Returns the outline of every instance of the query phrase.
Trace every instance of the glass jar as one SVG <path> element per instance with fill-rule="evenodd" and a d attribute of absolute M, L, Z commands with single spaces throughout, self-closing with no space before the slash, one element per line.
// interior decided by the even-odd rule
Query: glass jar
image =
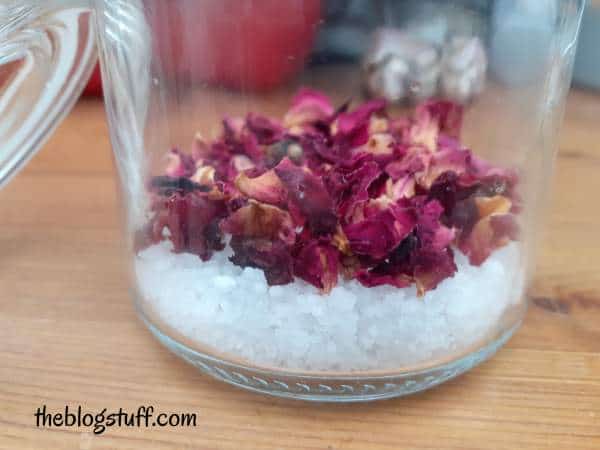
<path fill-rule="evenodd" d="M 379 399 L 421 391 L 457 376 L 492 355 L 517 330 L 526 310 L 525 288 L 529 278 L 536 231 L 556 148 L 556 136 L 570 77 L 583 0 L 414 1 L 239 0 L 11 1 L 1 11 L 0 51 L 4 147 L 0 156 L 3 183 L 28 159 L 76 99 L 95 60 L 92 27 L 97 29 L 107 114 L 121 187 L 130 247 L 132 292 L 140 317 L 160 342 L 201 370 L 228 383 L 263 393 L 308 400 L 351 401 Z"/>

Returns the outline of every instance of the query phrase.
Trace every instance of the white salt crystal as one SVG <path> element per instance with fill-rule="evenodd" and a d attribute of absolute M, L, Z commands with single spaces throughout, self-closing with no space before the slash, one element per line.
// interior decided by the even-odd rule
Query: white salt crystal
<path fill-rule="evenodd" d="M 497 251 L 480 267 L 470 265 L 466 257 L 456 250 L 457 273 L 421 298 L 417 297 L 415 287 L 399 289 L 388 286 L 367 288 L 354 281 L 342 281 L 327 295 L 321 295 L 315 287 L 301 280 L 282 286 L 268 286 L 261 270 L 237 267 L 228 260 L 231 249 L 215 253 L 207 263 L 192 254 L 173 254 L 167 240 L 139 252 L 136 259 L 136 275 L 143 300 L 151 305 L 165 325 L 175 328 L 189 339 L 221 353 L 227 353 L 255 364 L 305 370 L 343 370 L 390 369 L 423 362 L 432 357 L 444 357 L 479 344 L 497 329 L 502 315 L 507 308 L 521 301 L 524 282 L 521 257 L 518 245 L 513 243 Z"/>
<path fill-rule="evenodd" d="M 234 289 L 237 284 L 235 278 L 229 276 L 221 275 L 219 276 L 215 276 L 212 280 L 213 286 L 219 290 L 224 292 L 228 292 Z"/>

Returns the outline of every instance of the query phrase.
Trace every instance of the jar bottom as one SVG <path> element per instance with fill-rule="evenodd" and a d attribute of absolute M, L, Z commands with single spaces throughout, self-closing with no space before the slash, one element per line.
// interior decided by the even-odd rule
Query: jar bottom
<path fill-rule="evenodd" d="M 232 362 L 200 352 L 167 335 L 151 322 L 140 309 L 140 316 L 153 335 L 166 347 L 175 354 L 191 364 L 202 372 L 231 385 L 261 394 L 297 400 L 319 402 L 363 402 L 387 399 L 412 394 L 432 388 L 456 377 L 466 372 L 495 354 L 511 337 L 521 324 L 520 320 L 481 347 L 450 361 L 421 370 L 409 371 L 401 371 L 380 375 L 357 374 L 353 375 L 308 375 L 282 371 L 266 370 Z"/>

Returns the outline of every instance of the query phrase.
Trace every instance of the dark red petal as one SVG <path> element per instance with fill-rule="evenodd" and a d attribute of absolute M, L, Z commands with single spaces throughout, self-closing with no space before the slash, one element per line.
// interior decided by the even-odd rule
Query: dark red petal
<path fill-rule="evenodd" d="M 166 202 L 167 217 L 166 221 L 166 225 L 169 230 L 170 238 L 175 252 L 181 252 L 187 249 L 187 228 L 188 206 L 188 202 L 184 196 L 177 194 L 173 194 Z"/>
<path fill-rule="evenodd" d="M 337 127 L 335 135 L 335 140 L 338 145 L 342 145 L 349 149 L 363 145 L 367 143 L 369 136 L 369 127 L 371 116 L 384 110 L 386 106 L 385 100 L 380 99 L 376 99 L 363 104 L 351 112 L 343 113 L 338 116 L 336 123 Z"/>
<path fill-rule="evenodd" d="M 468 235 L 479 218 L 479 213 L 474 200 L 471 196 L 455 203 L 453 208 L 449 210 L 447 218 L 448 222 L 448 225 L 454 227 L 459 230 L 460 237 Z"/>
<path fill-rule="evenodd" d="M 413 278 L 402 273 L 392 275 L 383 273 L 383 274 L 378 273 L 375 271 L 370 271 L 362 268 L 356 275 L 357 280 L 363 285 L 367 287 L 374 287 L 384 285 L 390 285 L 399 288 L 404 288 L 410 286 L 413 282 Z"/>
<path fill-rule="evenodd" d="M 458 175 L 453 172 L 444 172 L 432 183 L 428 194 L 428 198 L 437 200 L 443 207 L 446 213 L 451 214 L 459 198 Z"/>
<path fill-rule="evenodd" d="M 194 191 L 207 192 L 211 189 L 207 186 L 203 186 L 195 182 L 188 178 L 182 177 L 178 177 L 176 178 L 168 176 L 157 176 L 150 179 L 148 190 L 161 196 L 169 196 L 175 193 L 179 193 L 183 194 Z"/>
<path fill-rule="evenodd" d="M 246 126 L 251 133 L 255 136 L 259 144 L 264 145 L 270 145 L 282 139 L 284 132 L 283 127 L 279 124 L 271 119 L 253 113 L 249 113 L 246 119 Z"/>
<path fill-rule="evenodd" d="M 311 230 L 316 235 L 326 234 L 334 232 L 337 224 L 337 217 L 334 212 L 333 207 L 333 202 L 323 183 L 322 179 L 313 174 L 308 168 L 298 166 L 291 162 L 288 158 L 284 158 L 274 169 L 276 174 L 282 181 L 288 192 L 290 200 L 297 208 L 306 219 Z"/>
<path fill-rule="evenodd" d="M 420 251 L 413 261 L 414 267 L 413 274 L 419 295 L 423 295 L 427 291 L 435 289 L 442 281 L 454 275 L 457 270 L 452 250 L 449 247 L 439 251 L 426 250 Z"/>
<path fill-rule="evenodd" d="M 413 176 L 424 171 L 429 165 L 431 156 L 424 147 L 416 146 L 405 149 L 403 155 L 398 159 L 385 165 L 385 172 L 395 181 L 408 175 Z"/>
<path fill-rule="evenodd" d="M 168 228 L 175 253 L 185 251 L 196 254 L 204 260 L 209 259 L 213 251 L 223 249 L 222 235 L 218 228 L 218 221 L 226 214 L 225 202 L 209 200 L 206 195 L 193 192 L 184 195 L 177 193 L 165 200 L 162 209 L 158 211 L 162 224 Z"/>
<path fill-rule="evenodd" d="M 193 158 L 196 162 L 201 161 L 205 159 L 210 157 L 211 149 L 210 150 L 211 145 L 204 138 L 200 132 L 197 132 L 192 142 L 191 150 L 191 154 Z"/>
<path fill-rule="evenodd" d="M 363 154 L 372 156 L 374 160 L 378 162 L 379 165 L 383 167 L 387 164 L 397 159 L 401 155 L 403 154 L 403 148 L 397 144 L 396 140 L 390 133 L 372 133 L 369 137 L 366 143 L 352 151 L 352 155 L 359 155 Z"/>
<path fill-rule="evenodd" d="M 196 167 L 195 162 L 191 155 L 186 154 L 177 149 L 172 149 L 167 156 L 168 162 L 165 172 L 167 176 L 176 178 L 181 177 L 189 177 L 194 174 Z"/>
<path fill-rule="evenodd" d="M 441 133 L 454 138 L 459 138 L 462 127 L 463 115 L 463 106 L 457 103 L 451 101 L 435 100 L 430 100 L 418 106 L 415 112 L 415 117 L 417 121 L 431 121 Z"/>
<path fill-rule="evenodd" d="M 243 118 L 239 117 L 228 117 L 223 118 L 223 135 L 226 140 L 240 140 L 242 133 L 245 123 Z"/>
<path fill-rule="evenodd" d="M 401 241 L 411 233 L 416 224 L 416 220 L 413 209 L 396 207 L 385 209 L 372 216 L 360 222 L 351 224 L 344 227 L 344 231 L 348 239 L 352 252 L 358 255 L 363 255 L 375 260 L 383 259 L 394 249 L 399 245 Z"/>
<path fill-rule="evenodd" d="M 280 241 L 274 241 L 269 239 L 249 238 L 241 236 L 233 236 L 230 242 L 234 255 L 229 259 L 235 264 L 242 267 L 252 267 L 264 270 L 265 277 L 269 285 L 280 285 L 289 283 L 293 281 L 292 268 L 292 259 L 289 247 L 284 243 Z"/>
<path fill-rule="evenodd" d="M 409 265 L 411 256 L 418 244 L 418 240 L 415 234 L 413 233 L 407 236 L 388 256 L 385 260 L 378 263 L 374 266 L 370 268 L 363 268 L 359 270 L 356 275 L 358 280 L 365 286 L 370 287 L 388 284 L 399 288 L 406 287 L 412 284 L 414 280 Z"/>
<path fill-rule="evenodd" d="M 440 219 L 444 211 L 443 206 L 436 200 L 425 203 L 421 208 L 417 226 L 417 233 L 422 247 L 427 248 L 433 251 L 439 251 L 444 249 L 451 244 L 455 235 L 454 231 L 441 224 Z"/>
<path fill-rule="evenodd" d="M 470 164 L 472 156 L 470 151 L 466 150 L 442 149 L 432 155 L 426 171 L 419 179 L 419 184 L 426 189 L 430 189 L 434 181 L 441 175 L 446 172 L 453 172 L 463 179 L 467 179 Z M 467 185 L 470 183 L 462 183 Z"/>
<path fill-rule="evenodd" d="M 316 133 L 311 133 L 305 132 L 296 137 L 296 138 L 303 151 L 304 157 L 307 161 L 310 168 L 312 170 L 316 173 L 320 172 L 325 164 L 335 164 L 339 159 L 339 155 L 336 153 L 337 149 L 332 147 L 329 143 L 327 137 L 322 134 Z"/>
<path fill-rule="evenodd" d="M 444 136 L 454 138 L 458 138 L 462 124 L 462 115 L 463 111 L 461 106 L 452 102 L 446 101 L 437 101 L 433 100 L 424 103 L 417 107 L 413 119 L 412 124 L 403 132 L 405 144 L 422 146 L 432 152 L 437 151 L 441 141 L 446 144 L 448 143 L 442 140 Z"/>
<path fill-rule="evenodd" d="M 236 236 L 242 236 L 248 238 L 268 239 L 281 241 L 287 245 L 292 245 L 295 241 L 295 234 L 292 220 L 288 212 L 274 206 L 250 200 L 248 204 L 238 209 L 221 222 L 221 228 L 223 232 Z"/>
<path fill-rule="evenodd" d="M 415 234 L 417 242 L 409 256 L 406 270 L 413 278 L 416 284 L 419 295 L 423 295 L 427 291 L 435 288 L 440 282 L 449 277 L 453 276 L 457 269 L 454 260 L 454 256 L 450 246 L 455 237 L 455 231 L 443 225 L 440 220 L 444 211 L 443 207 L 437 200 L 427 201 L 422 198 L 416 198 L 415 203 L 418 213 L 418 221 Z"/>
<path fill-rule="evenodd" d="M 327 293 L 337 284 L 339 252 L 336 248 L 328 244 L 321 244 L 316 240 L 312 240 L 302 246 L 294 260 L 294 275 L 295 275 Z"/>
<path fill-rule="evenodd" d="M 370 159 L 361 158 L 361 159 L 356 158 L 347 166 L 339 166 L 328 174 L 325 178 L 326 183 L 335 201 L 337 213 L 341 221 L 345 223 L 354 210 L 359 204 L 368 200 L 370 196 L 369 191 L 370 186 L 382 177 L 382 172 L 377 163 Z"/>
<path fill-rule="evenodd" d="M 518 240 L 520 231 L 516 218 L 514 214 L 503 214 L 501 215 L 495 215 L 491 217 L 491 225 L 494 230 L 495 236 L 505 236 L 511 240 Z"/>
<path fill-rule="evenodd" d="M 216 172 L 213 166 L 207 165 L 199 165 L 196 169 L 193 175 L 189 179 L 194 182 L 201 186 L 210 188 L 214 185 L 215 181 L 215 174 Z"/>
<path fill-rule="evenodd" d="M 386 193 L 392 200 L 397 201 L 403 199 L 407 199 L 411 198 L 415 195 L 416 191 L 416 182 L 413 175 L 406 175 L 395 182 L 393 182 L 388 178 L 389 192 Z"/>
<path fill-rule="evenodd" d="M 239 118 L 228 118 L 223 119 L 223 135 L 221 140 L 213 143 L 219 145 L 223 145 L 225 148 L 218 151 L 214 151 L 213 154 L 218 159 L 226 158 L 228 163 L 233 154 L 240 154 L 245 155 L 251 159 L 256 165 L 264 164 L 263 159 L 264 155 L 259 143 L 257 136 L 246 127 L 246 120 Z"/>
<path fill-rule="evenodd" d="M 273 170 L 270 170 L 257 177 L 251 178 L 245 173 L 240 173 L 235 180 L 235 185 L 242 194 L 257 201 L 281 206 L 285 204 L 287 197 L 286 189 L 279 178 Z"/>
<path fill-rule="evenodd" d="M 287 128 L 309 124 L 313 124 L 322 121 L 328 121 L 330 117 L 334 114 L 334 108 L 329 99 L 326 95 L 320 92 L 303 87 L 293 99 L 291 108 L 284 117 L 284 123 Z"/>
<path fill-rule="evenodd" d="M 476 197 L 474 201 L 478 211 L 478 219 L 469 234 L 462 234 L 459 244 L 459 248 L 469 257 L 469 261 L 474 265 L 481 265 L 489 256 L 494 250 L 503 246 L 516 237 L 518 233 L 518 228 L 515 220 L 510 213 L 512 204 L 508 198 L 501 196 L 494 197 Z"/>

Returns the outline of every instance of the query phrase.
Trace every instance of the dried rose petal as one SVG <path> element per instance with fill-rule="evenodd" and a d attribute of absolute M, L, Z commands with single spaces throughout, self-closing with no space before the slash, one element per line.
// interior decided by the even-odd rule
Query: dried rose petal
<path fill-rule="evenodd" d="M 337 164 L 343 161 L 343 153 L 340 147 L 331 145 L 328 137 L 319 133 L 302 133 L 296 137 L 311 170 L 316 173 L 323 173 L 328 166 Z"/>
<path fill-rule="evenodd" d="M 202 186 L 210 186 L 214 185 L 215 179 L 215 171 L 214 167 L 208 165 L 206 166 L 201 166 L 197 168 L 195 172 L 190 178 L 190 180 Z"/>
<path fill-rule="evenodd" d="M 350 162 L 347 166 L 341 165 L 332 171 L 326 176 L 325 180 L 329 190 L 335 200 L 337 214 L 339 218 L 343 223 L 347 222 L 349 217 L 354 213 L 355 208 L 369 199 L 369 188 L 382 176 L 382 172 L 377 163 L 371 159 L 365 158 L 356 158 Z"/>
<path fill-rule="evenodd" d="M 203 136 L 200 132 L 196 132 L 192 144 L 192 148 L 191 153 L 192 157 L 196 162 L 201 161 L 205 159 L 210 157 L 210 144 L 205 140 Z"/>
<path fill-rule="evenodd" d="M 293 99 L 291 108 L 284 117 L 284 124 L 287 128 L 298 127 L 303 125 L 312 124 L 323 121 L 327 122 L 334 113 L 334 108 L 327 96 L 317 91 L 305 88 L 303 87 Z"/>
<path fill-rule="evenodd" d="M 242 194 L 259 202 L 267 203 L 275 205 L 284 205 L 287 198 L 287 191 L 279 178 L 273 170 L 270 170 L 257 177 L 251 178 L 245 173 L 240 173 L 235 180 L 235 185 Z"/>
<path fill-rule="evenodd" d="M 351 250 L 349 241 L 341 226 L 338 225 L 334 234 L 331 240 L 331 244 L 338 249 L 338 250 L 342 255 L 349 256 L 353 254 Z"/>
<path fill-rule="evenodd" d="M 248 238 L 256 238 L 278 240 L 288 245 L 292 245 L 295 241 L 295 236 L 294 227 L 290 216 L 288 212 L 277 207 L 258 202 L 253 200 L 249 200 L 248 204 L 238 209 L 221 222 L 221 228 L 223 232 L 236 236 L 240 236 Z"/>
<path fill-rule="evenodd" d="M 496 236 L 503 236 L 513 241 L 519 239 L 520 229 L 514 214 L 502 214 L 500 215 L 492 215 L 490 219 L 492 228 L 494 229 Z"/>
<path fill-rule="evenodd" d="M 197 190 L 205 193 L 209 188 L 201 185 L 189 179 L 184 177 L 156 176 L 151 179 L 149 185 L 149 190 L 152 192 L 162 196 L 169 196 L 176 192 L 183 193 L 191 192 Z"/>
<path fill-rule="evenodd" d="M 285 211 L 279 208 L 250 200 L 247 204 L 237 209 L 228 217 L 221 222 L 221 230 L 232 235 L 230 244 L 235 253 L 230 259 L 234 264 L 244 267 L 255 267 L 263 270 L 268 283 L 271 285 L 288 283 L 292 281 L 292 264 L 291 247 L 295 241 L 295 233 L 290 215 Z"/>
<path fill-rule="evenodd" d="M 170 238 L 175 252 L 189 252 L 197 255 L 204 260 L 208 260 L 214 250 L 221 250 L 225 247 L 217 224 L 226 211 L 224 202 L 209 200 L 203 193 L 191 192 L 184 195 L 176 193 L 164 200 L 157 215 L 160 219 L 158 223 L 162 231 L 162 226 L 166 226 L 169 230 Z"/>
<path fill-rule="evenodd" d="M 391 162 L 385 166 L 385 171 L 391 178 L 394 181 L 407 176 L 414 176 L 424 172 L 430 163 L 431 155 L 423 146 L 412 146 L 403 149 L 397 160 Z"/>
<path fill-rule="evenodd" d="M 411 233 L 416 224 L 416 218 L 412 209 L 395 205 L 382 210 L 360 222 L 350 224 L 343 228 L 348 239 L 352 252 L 358 255 L 363 255 L 375 260 L 383 259 L 393 250 L 399 245 L 401 241 Z"/>
<path fill-rule="evenodd" d="M 453 172 L 462 179 L 469 179 L 471 174 L 469 173 L 471 160 L 471 151 L 465 150 L 443 149 L 432 155 L 427 168 L 418 179 L 420 185 L 426 189 L 430 189 L 434 181 L 441 175 L 446 172 Z M 466 185 L 472 184 L 469 182 L 462 183 Z"/>
<path fill-rule="evenodd" d="M 428 198 L 436 200 L 441 204 L 445 212 L 449 216 L 451 216 L 458 201 L 462 200 L 470 193 L 466 190 L 462 196 L 461 194 L 462 190 L 458 184 L 459 178 L 455 172 L 445 172 L 438 176 L 431 185 L 428 194 Z M 458 227 L 458 222 L 456 224 Z"/>
<path fill-rule="evenodd" d="M 284 130 L 282 126 L 271 119 L 251 113 L 246 117 L 246 127 L 256 138 L 259 144 L 264 145 L 269 145 L 281 140 L 284 134 Z"/>
<path fill-rule="evenodd" d="M 425 291 L 433 289 L 442 281 L 455 273 L 456 269 L 452 251 L 449 246 L 455 236 L 454 231 L 442 225 L 439 220 L 443 210 L 440 204 L 435 201 L 423 203 L 421 199 L 415 199 L 415 209 L 417 216 L 417 222 L 413 232 L 405 237 L 400 244 L 389 253 L 387 258 L 370 269 L 364 269 L 359 272 L 358 277 L 359 281 L 367 286 L 375 286 L 383 284 L 390 284 L 397 287 L 404 287 L 414 282 L 417 286 L 418 294 L 422 295 Z"/>
<path fill-rule="evenodd" d="M 173 195 L 174 191 L 165 196 L 158 194 L 158 195 L 151 191 L 150 202 L 150 209 L 152 216 L 145 226 L 135 232 L 134 237 L 134 248 L 136 252 L 141 250 L 164 239 L 163 230 L 167 224 L 168 212 L 166 208 L 166 198 Z M 172 179 L 170 177 L 159 177 L 162 178 Z"/>
<path fill-rule="evenodd" d="M 246 238 L 239 236 L 235 236 L 230 240 L 230 245 L 234 252 L 234 255 L 230 259 L 234 264 L 242 267 L 255 267 L 263 270 L 268 284 L 271 285 L 280 285 L 289 283 L 293 281 L 292 268 L 292 257 L 288 247 L 284 242 L 268 239 L 250 238 Z"/>
<path fill-rule="evenodd" d="M 240 140 L 242 136 L 243 128 L 244 130 L 245 123 L 244 119 L 240 117 L 225 117 L 223 120 L 223 135 L 225 139 L 230 140 Z"/>
<path fill-rule="evenodd" d="M 372 156 L 379 164 L 384 165 L 397 157 L 397 150 L 396 141 L 392 135 L 388 133 L 375 133 L 370 135 L 367 142 L 353 151 L 353 154 L 367 154 Z"/>
<path fill-rule="evenodd" d="M 459 243 L 459 249 L 469 257 L 469 261 L 474 265 L 481 265 L 494 250 L 507 244 L 510 240 L 515 238 L 518 232 L 516 221 L 510 212 L 512 206 L 511 202 L 508 198 L 501 196 L 496 196 L 492 197 L 478 197 L 473 200 L 477 209 L 479 218 L 468 235 L 463 236 Z"/>
<path fill-rule="evenodd" d="M 438 141 L 441 134 L 455 138 L 459 137 L 462 124 L 463 108 L 458 104 L 447 101 L 437 101 L 433 100 L 425 103 L 417 107 L 415 112 L 413 124 L 408 129 L 408 134 L 407 139 L 409 144 L 414 145 L 421 145 L 430 151 L 435 152 L 438 148 Z"/>
<path fill-rule="evenodd" d="M 395 201 L 402 199 L 409 199 L 415 196 L 416 190 L 416 182 L 413 175 L 406 175 L 395 182 L 392 181 L 392 179 L 387 179 L 385 195 L 391 199 Z"/>
<path fill-rule="evenodd" d="M 406 273 L 410 256 L 418 244 L 418 241 L 414 233 L 408 235 L 389 255 L 387 259 L 370 268 L 363 268 L 359 270 L 356 275 L 359 282 L 368 287 L 378 286 L 387 284 L 399 288 L 410 286 L 414 281 L 412 276 Z"/>
<path fill-rule="evenodd" d="M 174 178 L 183 177 L 188 177 L 194 174 L 196 166 L 193 158 L 177 149 L 172 149 L 167 155 L 168 162 L 165 171 L 166 175 Z"/>
<path fill-rule="evenodd" d="M 404 288 L 410 286 L 413 282 L 413 278 L 402 273 L 394 274 L 380 273 L 376 270 L 361 270 L 356 275 L 357 280 L 363 285 L 367 287 L 374 287 L 384 285 L 390 285 L 399 288 Z"/>
<path fill-rule="evenodd" d="M 418 106 L 415 111 L 415 116 L 417 121 L 422 120 L 428 120 L 433 121 L 440 132 L 450 137 L 459 138 L 463 119 L 463 106 L 458 103 L 450 101 L 430 100 Z"/>
<path fill-rule="evenodd" d="M 439 251 L 444 249 L 450 245 L 454 239 L 455 235 L 454 230 L 448 228 L 441 223 L 440 219 L 444 211 L 442 206 L 438 201 L 435 200 L 426 202 L 420 209 L 417 227 L 417 235 L 420 241 L 422 247 L 428 247 L 434 251 Z"/>
<path fill-rule="evenodd" d="M 372 100 L 360 106 L 351 112 L 343 113 L 339 115 L 334 125 L 335 130 L 334 137 L 337 144 L 350 149 L 366 144 L 369 138 L 369 128 L 371 117 L 375 114 L 380 113 L 385 109 L 386 105 L 385 100 L 380 99 L 378 100 Z"/>
<path fill-rule="evenodd" d="M 391 130 L 390 124 L 390 120 L 386 117 L 371 116 L 370 118 L 368 131 L 370 135 L 389 133 Z"/>
<path fill-rule="evenodd" d="M 316 239 L 302 245 L 294 260 L 294 275 L 321 289 L 324 293 L 328 293 L 337 284 L 338 274 L 338 264 L 339 254 L 336 248 L 328 244 L 320 244 Z"/>
<path fill-rule="evenodd" d="M 440 221 L 443 210 L 442 204 L 434 200 L 426 203 L 421 207 L 416 232 L 419 244 L 411 256 L 411 265 L 413 269 L 413 275 L 419 295 L 423 295 L 426 291 L 434 289 L 443 280 L 454 275 L 457 269 L 450 245 L 455 237 L 455 231 L 444 226 Z"/>
<path fill-rule="evenodd" d="M 438 252 L 434 252 L 425 250 L 418 253 L 418 256 L 414 258 L 414 270 L 413 275 L 415 283 L 417 287 L 417 292 L 419 296 L 423 296 L 428 291 L 435 289 L 441 282 L 455 274 L 457 270 L 452 249 L 447 248 Z"/>
<path fill-rule="evenodd" d="M 246 127 L 246 122 L 243 118 L 225 118 L 223 121 L 223 133 L 222 142 L 226 148 L 225 155 L 232 154 L 240 154 L 245 155 L 251 159 L 255 164 L 262 160 L 263 154 L 257 136 Z"/>
<path fill-rule="evenodd" d="M 254 163 L 245 155 L 234 155 L 231 159 L 232 166 L 236 173 L 242 172 L 256 167 Z"/>
<path fill-rule="evenodd" d="M 337 224 L 337 217 L 334 212 L 333 207 L 333 202 L 322 180 L 311 172 L 308 168 L 298 166 L 293 163 L 287 158 L 284 158 L 274 170 L 277 175 L 282 181 L 288 192 L 290 201 L 306 219 L 309 227 L 315 235 L 320 235 L 334 232 Z"/>
<path fill-rule="evenodd" d="M 411 233 L 395 248 L 391 251 L 386 259 L 379 262 L 372 266 L 364 267 L 357 271 L 356 277 L 361 284 L 368 287 L 380 286 L 386 284 L 400 288 L 410 286 L 414 281 L 412 276 L 406 273 L 410 269 L 408 265 L 410 256 L 418 244 L 418 241 L 414 233 Z"/>

